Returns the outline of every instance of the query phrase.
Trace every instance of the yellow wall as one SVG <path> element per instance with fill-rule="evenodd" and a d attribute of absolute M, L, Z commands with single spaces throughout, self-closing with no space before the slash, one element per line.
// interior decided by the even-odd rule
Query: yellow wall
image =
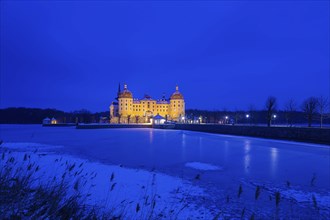
<path fill-rule="evenodd" d="M 169 113 L 172 119 L 176 120 L 180 120 L 179 116 L 180 117 L 181 117 L 185 115 L 185 104 L 183 99 L 173 99 L 175 100 L 170 100 L 170 111 Z"/>
<path fill-rule="evenodd" d="M 184 100 L 178 100 L 180 99 L 172 100 L 171 99 L 170 104 L 157 103 L 156 100 L 145 100 L 133 101 L 133 98 L 119 98 L 118 106 L 119 110 L 119 114 L 123 117 L 132 116 L 130 117 L 138 116 L 143 117 L 149 114 L 150 114 L 154 116 L 158 114 L 164 117 L 167 115 L 169 120 L 179 120 L 179 116 L 184 116 L 185 113 Z"/>

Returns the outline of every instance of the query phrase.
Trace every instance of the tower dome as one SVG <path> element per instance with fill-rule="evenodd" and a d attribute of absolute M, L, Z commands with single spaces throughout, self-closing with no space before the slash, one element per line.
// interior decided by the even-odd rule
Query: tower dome
<path fill-rule="evenodd" d="M 127 89 L 127 85 L 125 83 L 124 86 L 124 90 L 123 91 L 119 93 L 119 98 L 133 98 L 133 96 L 131 92 Z"/>
<path fill-rule="evenodd" d="M 170 99 L 184 99 L 183 95 L 179 92 L 178 86 L 176 86 L 176 91 L 171 95 Z"/>

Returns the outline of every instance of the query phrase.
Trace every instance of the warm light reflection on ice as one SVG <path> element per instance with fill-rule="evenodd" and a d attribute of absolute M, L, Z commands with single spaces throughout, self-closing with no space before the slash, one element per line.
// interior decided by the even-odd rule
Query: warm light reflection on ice
<path fill-rule="evenodd" d="M 186 136 L 183 132 L 182 137 L 182 146 L 184 146 L 185 148 L 186 144 Z"/>
<path fill-rule="evenodd" d="M 153 143 L 153 137 L 154 133 L 153 135 L 153 129 L 150 129 L 149 132 L 149 142 L 152 143 Z"/>

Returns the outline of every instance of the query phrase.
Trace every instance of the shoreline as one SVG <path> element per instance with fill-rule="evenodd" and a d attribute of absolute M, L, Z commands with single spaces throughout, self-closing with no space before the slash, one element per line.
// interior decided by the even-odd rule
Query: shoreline
<path fill-rule="evenodd" d="M 294 127 L 275 127 L 253 126 L 231 125 L 205 124 L 181 124 L 176 124 L 153 125 L 149 124 L 81 124 L 76 126 L 77 129 L 91 129 L 114 128 L 152 128 L 156 129 L 179 130 L 184 130 L 209 133 L 229 135 L 260 138 L 279 140 L 295 141 L 299 142 L 321 144 L 325 145 L 330 146 L 330 129 L 324 128 L 316 128 Z"/>
<path fill-rule="evenodd" d="M 240 136 L 260 138 L 279 140 L 295 141 L 299 142 L 320 144 L 330 146 L 330 129 L 318 128 L 312 128 L 290 127 L 268 127 L 254 126 L 220 125 L 198 124 L 176 124 L 174 130 L 186 130 L 200 132 L 212 133 L 228 135 Z"/>

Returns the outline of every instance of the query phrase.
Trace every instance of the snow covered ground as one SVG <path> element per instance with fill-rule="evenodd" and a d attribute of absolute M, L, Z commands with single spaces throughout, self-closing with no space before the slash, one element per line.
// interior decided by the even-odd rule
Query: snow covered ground
<path fill-rule="evenodd" d="M 89 203 L 108 204 L 117 204 L 122 202 L 129 207 L 130 212 L 134 212 L 137 203 L 142 204 L 146 198 L 157 198 L 158 211 L 165 209 L 171 211 L 175 205 L 179 205 L 176 210 L 184 207 L 180 214 L 180 219 L 193 218 L 200 218 L 209 219 L 214 216 L 225 217 L 241 217 L 250 218 L 253 214 L 257 218 L 268 218 L 272 217 L 326 219 L 330 212 L 330 147 L 325 145 L 307 144 L 292 142 L 201 133 L 197 132 L 163 130 L 149 129 L 113 129 L 79 130 L 72 128 L 44 128 L 39 125 L 0 125 L 0 139 L 4 141 L 3 147 L 10 149 L 20 158 L 26 152 L 34 152 L 37 148 L 39 157 L 35 157 L 45 173 L 52 173 L 61 172 L 61 161 L 78 164 L 83 163 L 84 172 L 97 176 L 87 183 L 94 186 L 85 188 L 91 190 Z M 280 203 L 276 205 L 277 196 L 278 191 L 280 196 Z M 115 178 L 110 181 L 112 174 Z"/>
<path fill-rule="evenodd" d="M 5 152 L 1 165 L 9 158 L 13 157 L 17 162 L 14 166 L 21 167 L 19 166 L 27 167 L 28 163 L 35 164 L 34 167 L 38 167 L 38 172 L 35 172 L 33 178 L 38 180 L 37 184 L 46 184 L 52 181 L 60 179 L 69 169 L 71 174 L 67 174 L 68 181 L 73 189 L 75 184 L 79 181 L 79 189 L 88 196 L 85 204 L 101 207 L 107 210 L 116 209 L 119 215 L 123 210 L 127 219 L 145 219 L 150 213 L 151 207 L 154 206 L 153 212 L 168 218 L 191 219 L 197 217 L 203 219 L 210 219 L 213 215 L 204 207 L 197 207 L 193 202 L 194 199 L 198 199 L 207 195 L 203 189 L 179 178 L 173 177 L 156 172 L 152 172 L 136 169 L 125 168 L 121 166 L 110 165 L 106 165 L 65 155 L 53 154 L 51 145 L 45 145 L 38 143 L 2 143 L 1 148 L 1 153 Z M 136 208 L 138 204 L 140 210 L 137 214 Z M 22 158 L 30 157 L 29 162 Z M 55 150 L 59 146 L 54 146 Z"/>

